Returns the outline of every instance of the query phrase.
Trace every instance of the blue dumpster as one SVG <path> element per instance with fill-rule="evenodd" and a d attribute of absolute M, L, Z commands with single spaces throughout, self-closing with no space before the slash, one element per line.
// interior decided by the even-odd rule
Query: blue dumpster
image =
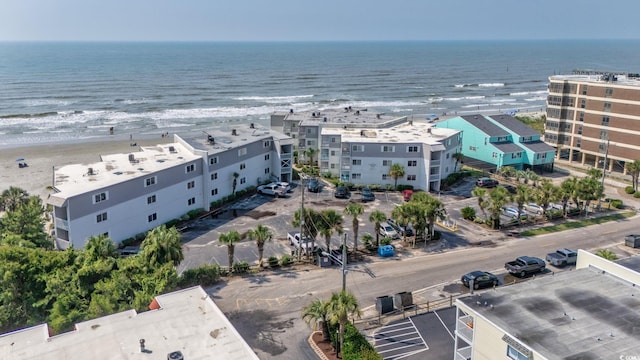
<path fill-rule="evenodd" d="M 389 245 L 378 246 L 378 254 L 383 257 L 389 257 L 394 256 L 394 250 L 393 246 Z"/>

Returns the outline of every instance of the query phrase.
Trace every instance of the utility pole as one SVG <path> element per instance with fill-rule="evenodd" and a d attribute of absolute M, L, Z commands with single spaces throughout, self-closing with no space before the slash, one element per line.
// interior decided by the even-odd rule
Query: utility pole
<path fill-rule="evenodd" d="M 347 233 L 345 232 L 343 240 L 342 257 L 342 291 L 345 292 L 346 290 L 346 286 L 347 264 Z"/>
<path fill-rule="evenodd" d="M 603 191 L 604 191 L 604 187 L 606 171 L 608 156 L 609 140 L 610 139 L 606 138 L 605 153 L 605 154 L 603 166 L 603 170 L 602 181 L 601 183 Z"/>
<path fill-rule="evenodd" d="M 300 236 L 299 245 L 297 250 L 298 254 L 298 261 L 301 262 L 302 253 L 302 249 L 303 239 L 305 239 L 303 231 L 305 223 L 304 208 L 304 193 L 305 187 L 303 174 L 301 173 L 300 179 L 301 189 L 301 194 L 300 221 Z M 308 254 L 309 247 L 308 243 L 305 247 L 307 250 L 307 256 Z"/>

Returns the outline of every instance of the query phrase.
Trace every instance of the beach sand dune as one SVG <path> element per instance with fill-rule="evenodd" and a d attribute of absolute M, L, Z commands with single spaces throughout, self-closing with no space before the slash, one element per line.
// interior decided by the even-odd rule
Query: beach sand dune
<path fill-rule="evenodd" d="M 54 167 L 59 167 L 70 164 L 89 164 L 99 162 L 101 155 L 138 151 L 140 146 L 149 146 L 173 141 L 173 136 L 169 137 L 135 140 L 136 146 L 131 146 L 132 142 L 127 140 L 102 141 L 31 146 L 12 148 L 0 149 L 0 192 L 5 190 L 12 186 L 20 187 L 25 190 L 31 195 L 38 195 L 44 200 L 52 193 L 53 171 Z M 27 167 L 19 167 L 19 163 L 27 163 Z"/>

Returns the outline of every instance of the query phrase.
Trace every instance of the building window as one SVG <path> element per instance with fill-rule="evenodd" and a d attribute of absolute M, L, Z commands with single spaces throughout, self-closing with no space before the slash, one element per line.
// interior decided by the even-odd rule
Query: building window
<path fill-rule="evenodd" d="M 431 168 L 430 169 L 430 175 L 438 175 L 439 173 L 439 168 L 437 167 L 433 167 Z"/>
<path fill-rule="evenodd" d="M 602 119 L 602 125 L 605 126 L 609 126 L 609 122 L 610 118 L 609 116 L 603 116 Z"/>
<path fill-rule="evenodd" d="M 145 179 L 145 187 L 147 187 L 156 184 L 156 177 L 154 176 Z"/>
<path fill-rule="evenodd" d="M 355 173 L 351 175 L 351 178 L 354 180 L 363 178 L 361 177 L 363 176 L 359 173 Z"/>
<path fill-rule="evenodd" d="M 269 174 L 270 172 L 270 168 L 265 168 L 264 172 L 265 174 Z"/>
<path fill-rule="evenodd" d="M 336 143 L 336 138 L 335 137 L 331 137 L 331 143 Z"/>
<path fill-rule="evenodd" d="M 362 164 L 362 160 L 360 159 L 352 159 L 352 165 L 357 166 L 363 165 Z"/>
<path fill-rule="evenodd" d="M 265 161 L 270 160 L 270 154 L 266 154 L 264 157 L 264 159 Z"/>
<path fill-rule="evenodd" d="M 446 159 L 449 159 L 450 157 L 450 153 L 446 153 Z"/>
<path fill-rule="evenodd" d="M 306 130 L 306 134 L 309 135 L 311 134 L 312 130 L 311 128 L 307 128 Z"/>
<path fill-rule="evenodd" d="M 582 88 L 582 95 L 587 95 L 588 86 L 587 85 L 583 85 Z"/>
<path fill-rule="evenodd" d="M 239 157 L 242 156 L 246 155 L 247 151 L 247 149 L 245 148 L 241 148 L 239 149 L 238 150 L 238 155 Z"/>
<path fill-rule="evenodd" d="M 148 215 L 148 222 L 152 222 L 156 220 L 157 220 L 157 213 L 153 213 L 153 214 Z"/>
<path fill-rule="evenodd" d="M 382 180 L 389 180 L 391 177 L 387 174 L 382 174 Z"/>
<path fill-rule="evenodd" d="M 355 152 L 363 152 L 364 150 L 364 145 L 352 145 L 352 151 Z"/>
<path fill-rule="evenodd" d="M 477 148 L 474 146 L 469 146 L 469 150 L 472 151 L 476 151 Z"/>
<path fill-rule="evenodd" d="M 219 160 L 218 156 L 214 156 L 209 159 L 210 161 L 210 165 L 212 165 L 217 164 Z"/>
<path fill-rule="evenodd" d="M 95 194 L 93 200 L 94 200 L 94 204 L 97 203 L 104 201 L 108 199 L 108 193 L 106 192 L 102 192 L 104 193 Z"/>
<path fill-rule="evenodd" d="M 408 146 L 407 152 L 411 153 L 412 152 L 418 152 L 418 146 Z"/>
<path fill-rule="evenodd" d="M 211 196 L 214 196 L 218 194 L 218 189 L 216 188 L 214 189 L 212 189 L 211 192 Z"/>
<path fill-rule="evenodd" d="M 416 179 L 416 175 L 407 175 L 407 181 L 415 181 Z"/>
<path fill-rule="evenodd" d="M 581 135 L 583 130 L 583 126 L 581 125 L 579 125 L 577 129 L 577 134 L 580 134 Z"/>
<path fill-rule="evenodd" d="M 331 169 L 335 169 L 336 168 L 336 164 L 335 163 L 331 163 L 330 166 Z"/>
<path fill-rule="evenodd" d="M 190 164 L 185 167 L 186 173 L 189 173 L 195 171 L 195 164 Z"/>
<path fill-rule="evenodd" d="M 156 195 L 152 195 L 147 197 L 147 203 L 150 204 L 155 203 L 156 201 Z"/>
<path fill-rule="evenodd" d="M 499 155 L 495 152 L 493 152 L 492 155 L 493 158 L 497 158 L 498 156 Z"/>
<path fill-rule="evenodd" d="M 241 163 L 240 166 L 240 170 L 242 170 L 246 168 L 246 164 L 245 163 Z"/>
<path fill-rule="evenodd" d="M 271 142 L 269 141 L 264 141 L 264 148 L 269 148 L 271 146 Z"/>
<path fill-rule="evenodd" d="M 580 112 L 579 121 L 584 122 L 584 114 L 585 116 L 584 112 Z"/>
<path fill-rule="evenodd" d="M 191 197 L 193 198 L 188 199 L 188 206 L 194 205 L 196 201 L 195 197 Z"/>
<path fill-rule="evenodd" d="M 613 88 L 606 88 L 605 93 L 605 97 L 611 97 L 613 94 Z"/>
<path fill-rule="evenodd" d="M 581 99 L 581 103 L 580 107 L 584 109 L 585 107 L 586 109 L 586 101 L 585 99 Z"/>
<path fill-rule="evenodd" d="M 333 149 L 330 153 L 331 156 L 336 156 L 336 151 L 334 150 Z"/>
<path fill-rule="evenodd" d="M 392 160 L 383 160 L 382 165 L 385 166 L 391 166 L 392 164 Z"/>
<path fill-rule="evenodd" d="M 611 110 L 611 103 L 607 102 L 605 102 L 604 105 L 604 111 L 606 112 L 610 112 Z"/>
<path fill-rule="evenodd" d="M 521 353 L 510 345 L 507 345 L 507 355 L 509 359 L 518 360 L 530 360 L 530 358 Z"/>
<path fill-rule="evenodd" d="M 240 179 L 240 184 L 245 184 L 246 182 L 246 178 L 244 177 Z"/>
<path fill-rule="evenodd" d="M 417 161 L 415 160 L 409 160 L 407 163 L 407 164 L 409 167 L 413 167 L 417 166 Z"/>
<path fill-rule="evenodd" d="M 395 146 L 387 145 L 383 145 L 381 151 L 384 152 L 394 152 L 395 150 Z"/>
<path fill-rule="evenodd" d="M 218 178 L 218 174 L 216 173 L 214 173 L 210 175 L 212 181 L 215 180 L 219 179 Z"/>
<path fill-rule="evenodd" d="M 107 220 L 107 214 L 105 211 L 104 213 L 98 214 L 96 219 L 97 221 L 97 223 L 99 223 Z"/>
<path fill-rule="evenodd" d="M 187 189 L 191 189 L 195 187 L 195 181 L 189 181 L 187 184 Z"/>
<path fill-rule="evenodd" d="M 600 133 L 600 139 L 606 139 L 608 138 L 608 134 L 607 130 L 601 130 Z"/>

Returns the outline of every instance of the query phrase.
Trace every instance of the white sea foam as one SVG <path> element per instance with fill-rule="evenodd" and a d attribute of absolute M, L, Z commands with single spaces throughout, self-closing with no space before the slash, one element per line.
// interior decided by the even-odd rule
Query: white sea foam
<path fill-rule="evenodd" d="M 511 96 L 521 96 L 528 95 L 543 94 L 547 95 L 547 90 L 540 90 L 538 91 L 532 91 L 516 92 L 508 94 Z M 546 100 L 546 97 L 545 98 Z"/>
<path fill-rule="evenodd" d="M 485 96 L 467 96 L 463 97 L 448 97 L 443 100 L 451 101 L 470 100 L 476 100 L 485 98 Z"/>
<path fill-rule="evenodd" d="M 480 87 L 502 87 L 506 85 L 503 83 L 482 83 L 477 85 Z"/>
<path fill-rule="evenodd" d="M 270 97 L 256 96 L 252 96 L 240 97 L 234 98 L 234 100 L 245 101 L 252 101 L 270 103 L 278 104 L 285 103 L 290 103 L 295 101 L 298 99 L 311 98 L 315 95 L 293 95 L 291 96 L 276 96 Z"/>

